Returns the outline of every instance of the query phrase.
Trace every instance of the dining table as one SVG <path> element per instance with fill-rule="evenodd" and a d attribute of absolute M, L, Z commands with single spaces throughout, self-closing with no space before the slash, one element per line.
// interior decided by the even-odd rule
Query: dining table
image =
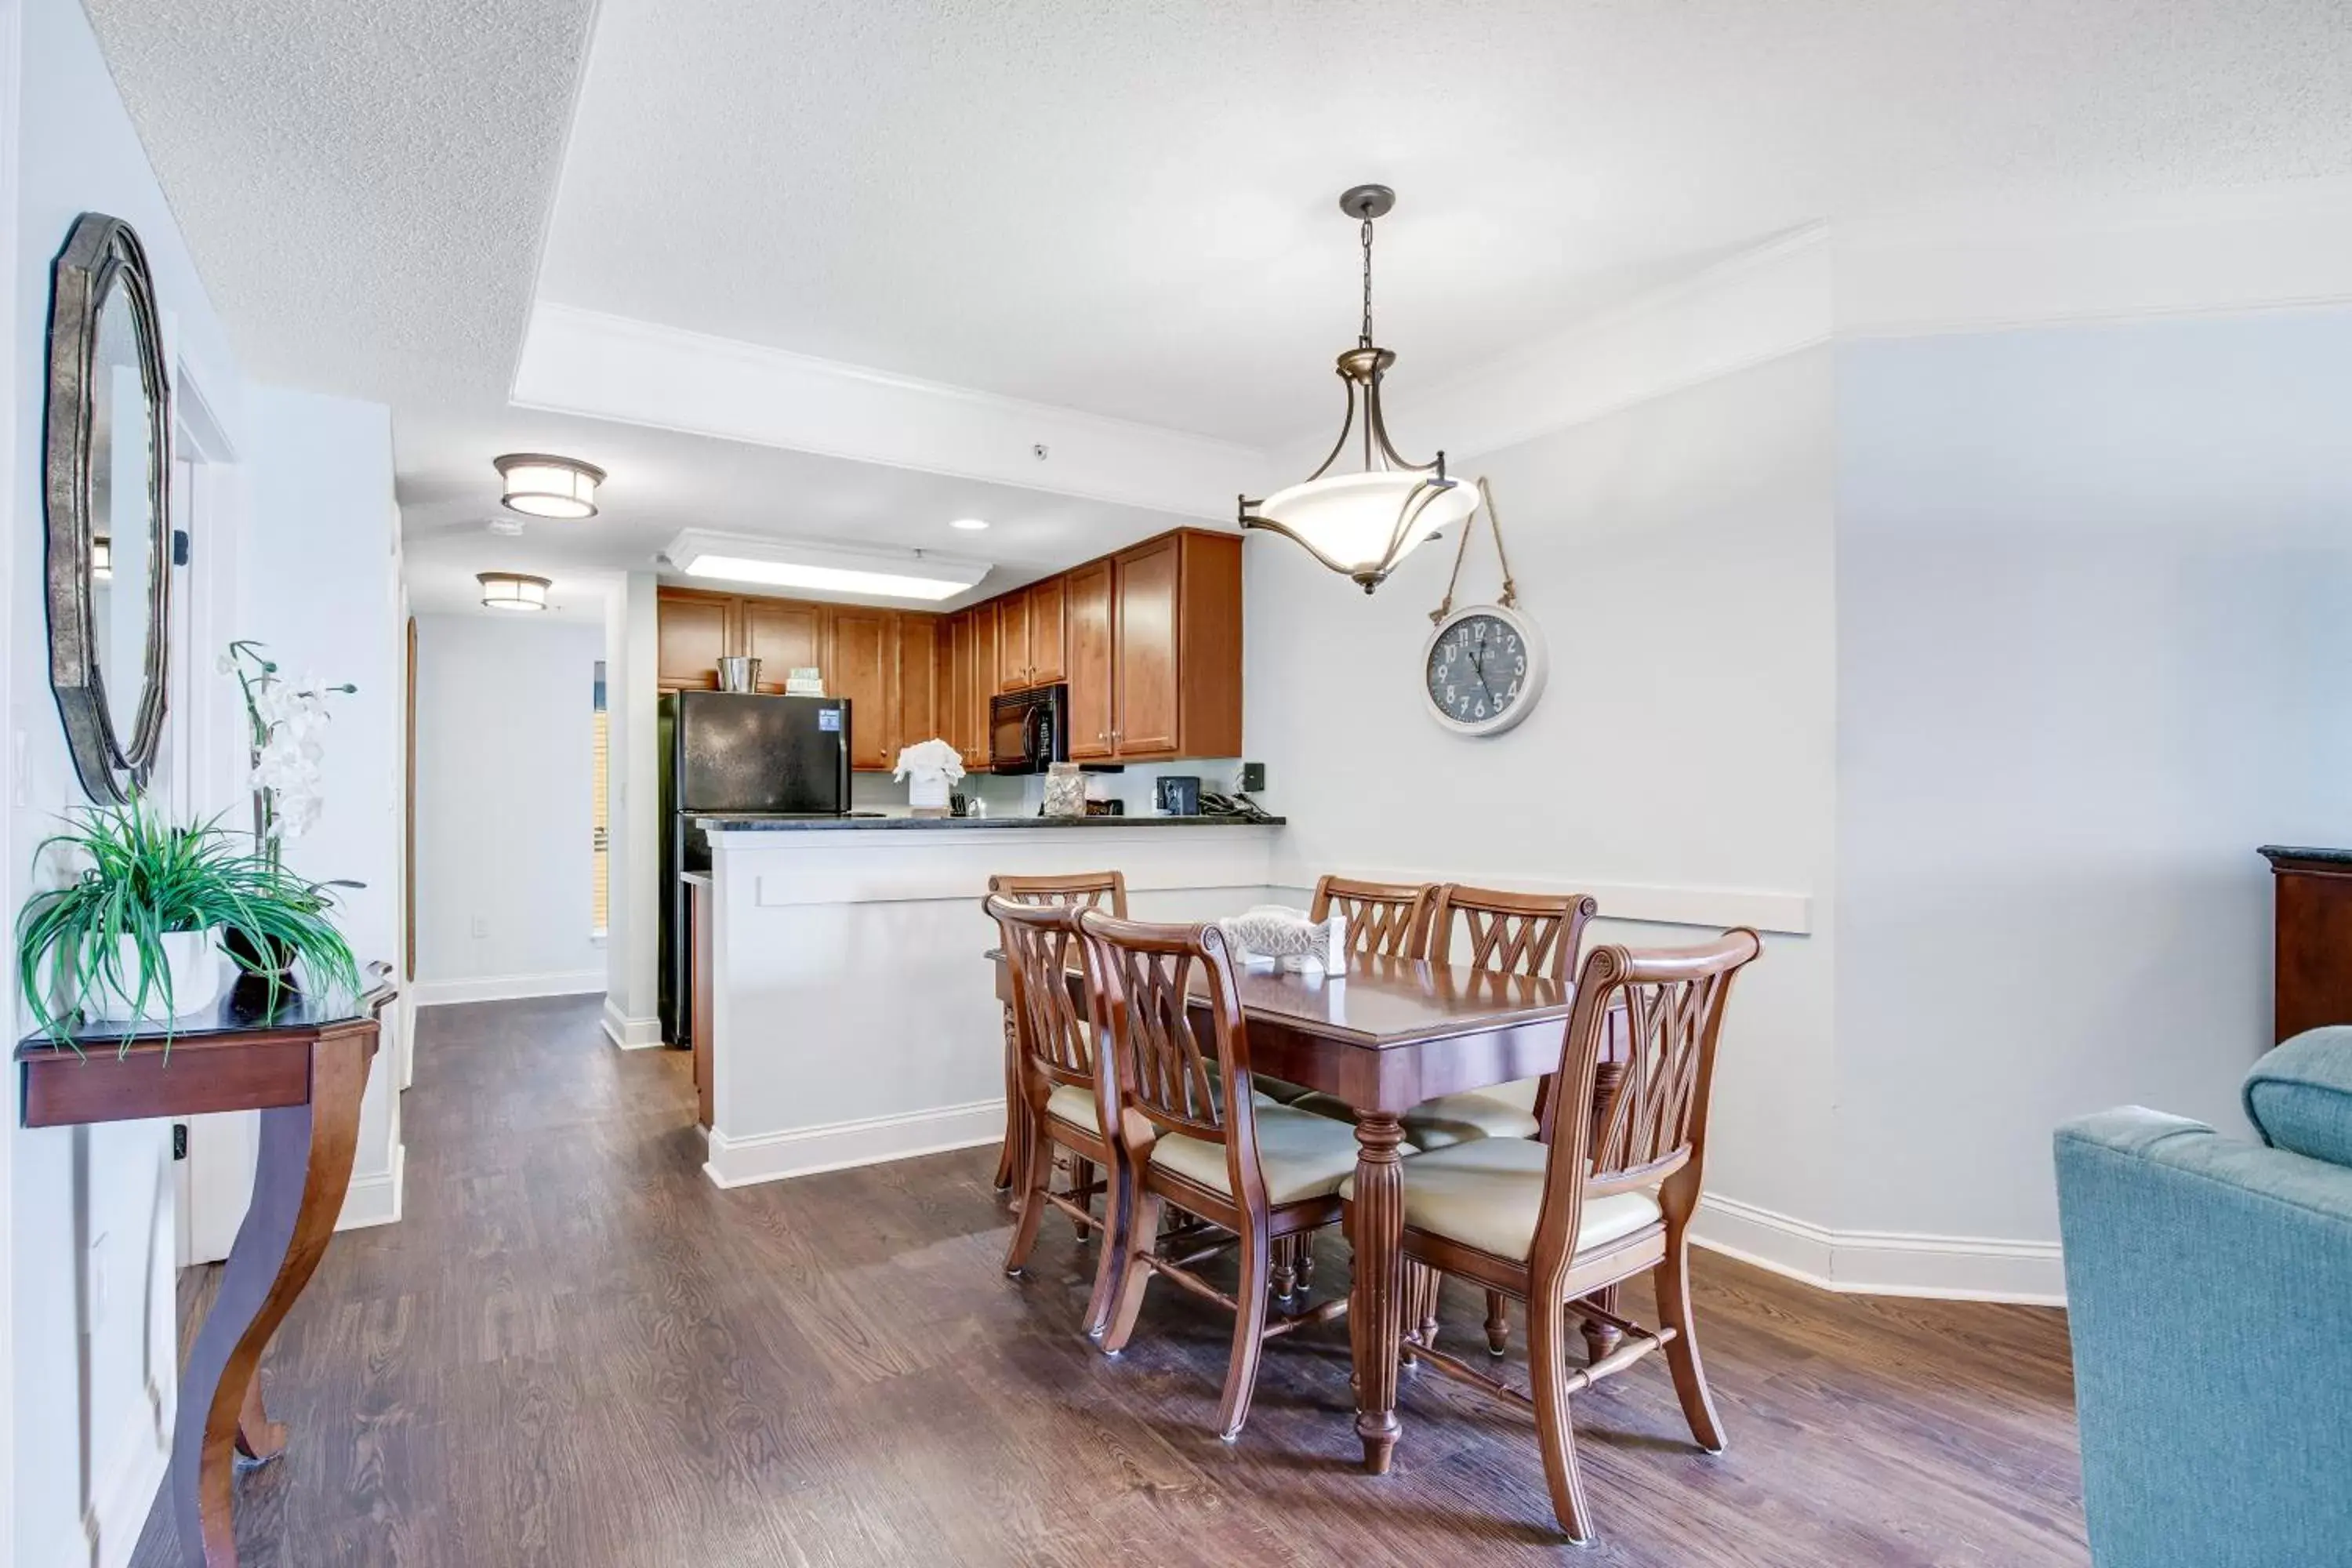
<path fill-rule="evenodd" d="M 1354 1111 L 1358 1152 L 1349 1225 L 1353 1260 L 1348 1313 L 1356 1394 L 1355 1426 L 1368 1472 L 1387 1473 L 1401 1433 L 1397 1396 L 1403 1342 L 1403 1115 L 1430 1098 L 1552 1074 L 1561 1063 L 1574 987 L 1571 982 L 1437 964 L 1416 959 L 1359 955 L 1342 974 L 1250 966 L 1235 972 L 1252 1071 L 1326 1093 Z M 1595 1100 L 1602 1105 L 1622 1061 L 1621 1033 L 1611 1030 Z M 1009 966 L 994 952 L 999 998 L 1011 1006 Z M 1193 1005 L 1205 1011 L 1208 998 L 1196 991 Z"/>

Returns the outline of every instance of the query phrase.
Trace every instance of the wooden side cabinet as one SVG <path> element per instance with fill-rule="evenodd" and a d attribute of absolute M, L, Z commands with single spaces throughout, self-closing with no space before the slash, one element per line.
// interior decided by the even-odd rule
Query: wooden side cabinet
<path fill-rule="evenodd" d="M 885 769 L 889 765 L 893 708 L 896 701 L 896 653 L 892 611 L 836 606 L 828 616 L 826 674 L 828 693 L 850 700 L 851 767 L 866 771 Z"/>
<path fill-rule="evenodd" d="M 1066 680 L 1066 642 L 1067 619 L 1066 579 L 1061 575 L 1031 585 L 1024 593 L 1029 645 L 1027 686 L 1039 686 Z"/>
<path fill-rule="evenodd" d="M 2352 849 L 2265 846 L 2259 850 L 2273 866 L 2274 888 L 2274 1040 L 2283 1041 L 2316 1026 L 2352 1023 Z"/>

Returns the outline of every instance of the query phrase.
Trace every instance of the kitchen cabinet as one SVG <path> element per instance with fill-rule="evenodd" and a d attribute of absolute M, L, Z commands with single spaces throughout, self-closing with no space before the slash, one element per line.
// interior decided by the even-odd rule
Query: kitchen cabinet
<path fill-rule="evenodd" d="M 1028 641 L 1026 685 L 1032 687 L 1066 680 L 1066 645 L 1067 613 L 1066 583 L 1065 577 L 1057 576 L 1031 585 L 1024 593 Z"/>
<path fill-rule="evenodd" d="M 894 617 L 898 690 L 893 708 L 895 721 L 892 734 L 887 738 L 888 763 L 895 768 L 898 750 L 942 735 L 942 710 L 940 697 L 940 616 L 902 611 Z"/>
<path fill-rule="evenodd" d="M 997 677 L 994 689 L 1000 694 L 1021 690 L 1028 685 L 1029 658 L 1028 604 L 1025 592 L 1015 592 L 995 601 Z"/>
<path fill-rule="evenodd" d="M 827 616 L 825 672 L 828 694 L 850 700 L 850 755 L 853 770 L 884 770 L 889 766 L 896 693 L 893 611 L 835 605 Z"/>
<path fill-rule="evenodd" d="M 1112 557 L 1111 753 L 1118 760 L 1161 760 L 1179 757 L 1234 757 L 1241 753 L 1242 606 L 1240 539 L 1185 530 L 1136 546 Z"/>
<path fill-rule="evenodd" d="M 986 768 L 990 752 L 990 707 L 992 697 L 997 694 L 996 605 L 993 601 L 972 607 L 970 689 L 972 760 L 966 765 Z"/>
<path fill-rule="evenodd" d="M 972 768 L 975 731 L 971 693 L 972 616 L 969 610 L 948 616 L 943 645 L 943 670 L 940 697 L 944 709 L 944 735 L 956 748 L 966 769 Z"/>
<path fill-rule="evenodd" d="M 1114 564 L 1106 559 L 1073 570 L 1064 578 L 1066 618 L 1066 679 L 1068 686 L 1069 755 L 1073 761 L 1107 760 L 1114 753 L 1111 741 L 1113 689 L 1112 607 Z"/>
<path fill-rule="evenodd" d="M 657 619 L 656 678 L 661 689 L 716 689 L 718 659 L 735 651 L 738 639 L 740 601 L 729 595 L 666 590 L 659 595 Z"/>
<path fill-rule="evenodd" d="M 824 605 L 748 596 L 741 601 L 742 651 L 761 661 L 757 690 L 769 693 L 783 693 L 793 668 L 823 668 Z"/>

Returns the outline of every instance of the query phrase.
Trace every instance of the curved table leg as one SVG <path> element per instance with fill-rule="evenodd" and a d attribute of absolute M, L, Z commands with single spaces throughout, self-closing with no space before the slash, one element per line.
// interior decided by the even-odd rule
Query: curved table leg
<path fill-rule="evenodd" d="M 234 1568 L 236 1560 L 232 1508 L 233 1447 L 262 1458 L 282 1451 L 284 1434 L 262 1411 L 257 1373 L 261 1354 L 322 1257 L 346 1193 L 354 1157 L 362 1097 L 377 1037 L 374 1022 L 320 1035 L 311 1049 L 310 1103 L 263 1110 L 253 1199 L 226 1264 L 219 1292 L 182 1374 L 172 1462 L 173 1507 L 184 1561 L 209 1568 Z"/>
<path fill-rule="evenodd" d="M 1371 1474 L 1386 1474 L 1402 1428 L 1396 1414 L 1401 1341 L 1403 1209 L 1400 1144 L 1403 1133 L 1397 1112 L 1359 1111 L 1357 1121 L 1359 1150 L 1349 1221 L 1354 1259 L 1349 1315 L 1357 1396 L 1356 1427 L 1362 1444 L 1366 1469 Z"/>

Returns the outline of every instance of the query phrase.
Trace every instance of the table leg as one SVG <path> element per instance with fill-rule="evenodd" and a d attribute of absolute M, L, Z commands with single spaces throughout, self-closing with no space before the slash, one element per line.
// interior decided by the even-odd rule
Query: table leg
<path fill-rule="evenodd" d="M 1398 1150 L 1403 1132 L 1396 1113 L 1359 1112 L 1356 1130 L 1360 1146 L 1350 1211 L 1350 1237 L 1355 1258 L 1349 1314 L 1357 1394 L 1356 1427 L 1363 1447 L 1365 1468 L 1371 1474 L 1387 1473 L 1401 1429 L 1396 1409 L 1401 1348 L 1402 1203 L 1402 1163 Z"/>
<path fill-rule="evenodd" d="M 215 1301 L 195 1340 L 181 1380 L 171 1471 L 173 1504 L 184 1562 L 209 1568 L 234 1568 L 236 1561 L 232 1490 L 235 1448 L 240 1438 L 257 1458 L 281 1451 L 284 1435 L 262 1413 L 257 1374 L 261 1354 L 321 1258 L 347 1191 L 376 1025 L 372 1023 L 321 1034 L 312 1047 L 310 1102 L 260 1111 L 260 1146 L 251 1204 L 232 1248 Z"/>
<path fill-rule="evenodd" d="M 260 1373 L 257 1363 L 243 1401 L 237 1419 L 236 1437 L 236 1451 L 245 1458 L 258 1462 L 273 1459 L 282 1455 L 289 1433 L 284 1424 L 269 1419 L 263 1404 Z"/>

